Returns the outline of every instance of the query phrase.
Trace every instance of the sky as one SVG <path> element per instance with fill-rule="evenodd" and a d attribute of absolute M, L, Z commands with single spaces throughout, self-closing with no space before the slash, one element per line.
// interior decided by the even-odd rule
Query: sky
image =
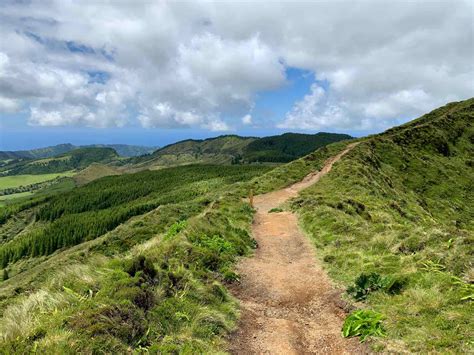
<path fill-rule="evenodd" d="M 294 132 L 341 132 L 359 136 L 377 132 L 405 122 L 444 104 L 474 97 L 474 0 L 418 1 L 370 0 L 358 1 L 255 2 L 81 1 L 64 0 L 20 1 L 2 0 L 0 4 L 0 150 L 28 149 L 67 142 L 75 144 L 120 143 L 161 146 L 186 138 L 203 138 L 224 134 L 260 136 Z"/>

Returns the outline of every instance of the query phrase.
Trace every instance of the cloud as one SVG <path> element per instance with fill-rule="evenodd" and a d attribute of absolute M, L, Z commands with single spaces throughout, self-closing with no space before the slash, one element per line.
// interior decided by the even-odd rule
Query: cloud
<path fill-rule="evenodd" d="M 251 125 L 252 123 L 252 116 L 250 114 L 246 114 L 246 115 L 242 117 L 242 120 L 241 118 L 243 124 L 246 125 Z"/>
<path fill-rule="evenodd" d="M 136 121 L 145 127 L 197 127 L 226 131 L 236 123 L 249 124 L 241 119 L 253 108 L 260 92 L 277 89 L 286 83 L 285 70 L 289 67 L 312 71 L 315 80 L 306 96 L 300 98 L 278 124 L 280 128 L 323 129 L 381 129 L 418 115 L 444 103 L 474 96 L 474 30 L 473 5 L 472 1 L 434 2 L 366 1 L 356 5 L 346 2 L 267 3 L 192 2 L 81 2 L 53 0 L 45 5 L 43 1 L 6 2 L 0 10 L 0 112 L 30 111 L 29 124 L 40 125 L 122 126 Z"/>
<path fill-rule="evenodd" d="M 19 111 L 21 107 L 21 106 L 18 100 L 16 100 L 0 96 L 0 112 L 10 113 Z"/>
<path fill-rule="evenodd" d="M 279 128 L 294 128 L 312 130 L 318 130 L 330 128 L 341 128 L 346 129 L 351 127 L 353 122 L 349 118 L 348 113 L 343 104 L 333 101 L 324 89 L 317 84 L 311 84 L 311 92 L 300 101 L 296 102 L 292 110 L 286 114 L 285 120 L 278 125 Z"/>

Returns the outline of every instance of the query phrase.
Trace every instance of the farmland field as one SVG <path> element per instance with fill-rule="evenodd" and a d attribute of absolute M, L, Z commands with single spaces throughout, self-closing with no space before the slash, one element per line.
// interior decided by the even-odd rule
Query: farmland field
<path fill-rule="evenodd" d="M 0 189 L 14 188 L 16 187 L 39 183 L 54 179 L 58 177 L 69 177 L 74 175 L 74 173 L 70 171 L 69 172 L 46 174 L 34 175 L 22 175 L 8 176 L 0 177 Z"/>

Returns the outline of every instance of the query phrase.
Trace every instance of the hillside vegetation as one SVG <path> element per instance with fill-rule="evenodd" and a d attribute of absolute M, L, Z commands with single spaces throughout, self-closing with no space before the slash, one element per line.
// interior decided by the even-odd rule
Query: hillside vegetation
<path fill-rule="evenodd" d="M 119 175 L 123 172 L 120 169 L 114 166 L 101 164 L 97 163 L 93 163 L 73 176 L 75 183 L 79 186 L 84 185 L 90 182 L 95 180 L 106 176 Z"/>
<path fill-rule="evenodd" d="M 0 151 L 0 160 L 15 159 L 20 159 L 24 158 L 29 159 L 41 159 L 53 157 L 62 154 L 69 152 L 76 147 L 71 144 L 61 144 L 57 145 L 48 147 L 29 150 L 11 151 Z"/>
<path fill-rule="evenodd" d="M 172 144 L 159 149 L 149 156 L 140 157 L 129 160 L 127 164 L 133 164 L 137 167 L 147 167 L 147 168 L 205 163 L 210 164 L 242 164 L 259 162 L 264 163 L 279 163 L 288 162 L 303 156 L 325 145 L 343 140 L 351 139 L 350 135 L 329 133 L 307 134 L 286 133 L 281 135 L 260 138 L 252 137 L 242 137 L 234 135 L 221 136 L 202 140 L 187 140 Z"/>
<path fill-rule="evenodd" d="M 85 168 L 93 163 L 108 163 L 118 159 L 117 153 L 111 148 L 81 148 L 50 158 L 31 160 L 14 161 L 0 168 L 0 175 L 7 175 L 34 174 L 44 174 L 59 173 L 72 170 L 76 170 Z"/>
<path fill-rule="evenodd" d="M 1 246 L 3 255 L 14 255 L 7 262 L 9 279 L 0 284 L 0 306 L 3 316 L 0 326 L 2 347 L 5 351 L 28 352 L 33 350 L 50 353 L 151 351 L 168 353 L 185 352 L 215 352 L 223 347 L 222 336 L 233 327 L 237 318 L 236 305 L 221 283 L 237 278 L 230 268 L 237 255 L 246 255 L 254 245 L 247 231 L 253 212 L 241 199 L 246 181 L 269 170 L 261 166 L 188 166 L 127 175 L 106 177 L 64 194 L 26 206 L 19 213 L 34 209 L 38 222 Z M 57 247 L 63 248 L 50 256 L 36 257 L 50 254 Z M 15 256 L 22 252 L 24 257 L 19 261 Z M 126 222 L 133 214 L 141 214 Z M 128 214 L 122 220 L 121 213 Z M 51 238 L 43 238 L 48 233 Z"/>
<path fill-rule="evenodd" d="M 123 144 L 95 144 L 82 146 L 78 146 L 68 143 L 66 144 L 58 144 L 58 145 L 41 148 L 28 150 L 12 151 L 0 151 L 0 161 L 20 159 L 41 159 L 54 157 L 71 151 L 76 149 L 85 148 L 113 148 L 120 156 L 127 157 L 137 156 L 151 153 L 157 148 L 153 147 L 138 146 Z"/>
<path fill-rule="evenodd" d="M 325 145 L 343 140 L 347 140 L 352 138 L 351 136 L 344 134 L 323 133 L 311 134 L 304 134 L 286 133 L 279 136 L 273 136 L 261 138 L 253 141 L 248 144 L 244 150 L 241 159 L 246 162 L 288 162 L 306 155 Z"/>
<path fill-rule="evenodd" d="M 373 349 L 396 352 L 406 350 L 424 353 L 430 352 L 469 353 L 473 351 L 472 335 L 473 329 L 474 271 L 473 267 L 474 253 L 474 172 L 473 168 L 474 146 L 474 99 L 450 104 L 405 125 L 391 129 L 384 133 L 364 140 L 333 168 L 331 173 L 293 200 L 290 207 L 299 213 L 302 225 L 313 239 L 331 276 L 347 289 L 358 307 L 374 310 L 382 315 L 387 338 L 376 342 Z M 289 171 L 299 162 L 285 166 Z"/>

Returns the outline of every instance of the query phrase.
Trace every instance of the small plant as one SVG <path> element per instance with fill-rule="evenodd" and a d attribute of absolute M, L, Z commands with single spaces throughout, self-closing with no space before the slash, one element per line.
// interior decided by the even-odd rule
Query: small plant
<path fill-rule="evenodd" d="M 432 260 L 428 260 L 424 262 L 421 262 L 421 270 L 422 270 L 426 272 L 432 272 L 436 273 L 437 272 L 441 272 L 445 270 L 446 268 L 445 266 L 439 263 L 431 261 Z"/>
<path fill-rule="evenodd" d="M 269 210 L 268 213 L 276 213 L 283 212 L 283 209 L 279 208 L 273 208 Z"/>
<path fill-rule="evenodd" d="M 391 294 L 396 294 L 400 292 L 403 287 L 404 282 L 391 277 L 383 277 L 377 273 L 373 273 L 367 274 L 362 273 L 355 281 L 353 286 L 351 286 L 347 289 L 347 293 L 354 297 L 356 300 L 360 301 L 365 300 L 370 293 L 380 290 L 384 291 Z"/>
<path fill-rule="evenodd" d="M 452 276 L 452 281 L 454 285 L 458 287 L 460 291 L 462 296 L 460 299 L 462 301 L 474 301 L 474 286 L 473 284 L 464 282 L 463 280 L 455 276 Z"/>
<path fill-rule="evenodd" d="M 385 336 L 386 332 L 382 325 L 383 315 L 377 312 L 370 310 L 358 310 L 349 315 L 346 319 L 343 325 L 342 331 L 343 337 L 350 337 L 359 336 L 362 343 L 370 336 Z"/>
<path fill-rule="evenodd" d="M 223 279 L 227 282 L 231 283 L 232 282 L 236 282 L 240 281 L 240 275 L 235 272 L 231 270 L 227 270 L 223 272 Z"/>
<path fill-rule="evenodd" d="M 3 271 L 2 280 L 4 281 L 8 280 L 9 276 L 7 269 L 4 269 Z"/>
<path fill-rule="evenodd" d="M 171 238 L 175 236 L 186 227 L 186 223 L 187 224 L 185 220 L 181 220 L 183 221 L 178 221 L 171 225 L 167 232 L 165 236 L 165 239 L 167 239 Z"/>

